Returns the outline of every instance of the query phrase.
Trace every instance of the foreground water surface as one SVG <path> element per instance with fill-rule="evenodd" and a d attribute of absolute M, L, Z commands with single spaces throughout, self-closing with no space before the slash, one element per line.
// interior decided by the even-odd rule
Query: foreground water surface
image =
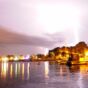
<path fill-rule="evenodd" d="M 65 65 L 60 65 L 54 62 L 4 62 L 0 63 L 0 88 L 67 88 L 65 87 L 70 88 L 88 88 L 88 65 L 75 65 L 71 67 L 70 68 Z"/>

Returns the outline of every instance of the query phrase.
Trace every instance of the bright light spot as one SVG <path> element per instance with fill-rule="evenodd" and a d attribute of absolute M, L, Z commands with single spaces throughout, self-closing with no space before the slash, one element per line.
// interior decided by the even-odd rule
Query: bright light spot
<path fill-rule="evenodd" d="M 47 55 L 49 50 L 47 49 L 49 48 L 45 48 L 45 55 Z"/>
<path fill-rule="evenodd" d="M 19 60 L 17 56 L 15 56 L 14 61 L 18 61 Z"/>
<path fill-rule="evenodd" d="M 72 30 L 73 36 L 74 34 L 74 39 L 72 43 L 76 44 L 77 43 L 79 42 L 79 35 L 78 31 L 80 27 L 80 23 L 81 9 L 80 9 L 77 7 L 71 5 L 67 5 L 63 4 L 59 5 L 58 4 L 56 5 L 50 4 L 52 5 L 48 4 L 41 4 L 37 6 L 37 15 L 38 13 L 37 22 L 41 27 L 43 31 L 43 32 L 51 34 L 59 32 L 65 32 L 66 30 L 66 33 L 69 29 Z"/>
<path fill-rule="evenodd" d="M 46 31 L 49 33 L 60 32 L 66 30 L 67 28 L 71 28 L 73 31 L 75 28 L 75 32 L 78 28 L 79 26 L 79 20 L 80 10 L 76 8 L 78 7 L 73 6 L 69 5 L 71 6 L 65 5 L 51 5 L 41 4 L 43 5 L 38 5 L 37 9 L 38 15 L 38 20 L 37 18 L 38 22 L 42 25 L 40 26 L 44 26 L 43 27 L 46 33 Z"/>
<path fill-rule="evenodd" d="M 28 60 L 30 57 L 30 55 L 26 55 L 25 59 Z"/>
<path fill-rule="evenodd" d="M 85 61 L 88 61 L 88 51 L 86 51 L 85 54 Z"/>
<path fill-rule="evenodd" d="M 9 61 L 8 60 L 8 58 L 6 57 L 2 57 L 2 61 L 5 62 Z"/>
<path fill-rule="evenodd" d="M 19 58 L 19 60 L 24 60 L 26 58 L 22 55 L 20 55 Z"/>
<path fill-rule="evenodd" d="M 85 56 L 80 58 L 79 60 L 81 63 L 88 62 L 88 51 L 85 51 Z"/>
<path fill-rule="evenodd" d="M 86 59 L 82 57 L 78 60 L 81 62 L 84 62 L 85 60 Z"/>
<path fill-rule="evenodd" d="M 87 56 L 88 58 L 88 50 L 86 53 L 85 51 L 85 56 Z"/>

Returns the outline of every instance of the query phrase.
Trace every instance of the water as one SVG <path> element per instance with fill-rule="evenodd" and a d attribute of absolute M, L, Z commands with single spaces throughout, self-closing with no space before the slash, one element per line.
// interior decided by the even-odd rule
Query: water
<path fill-rule="evenodd" d="M 56 63 L 52 62 L 2 62 L 4 63 L 0 63 L 0 88 L 67 88 L 65 87 L 70 88 L 88 88 L 87 83 L 88 85 L 88 65 L 77 65 L 70 67 L 70 68 L 65 65 L 60 65 Z"/>

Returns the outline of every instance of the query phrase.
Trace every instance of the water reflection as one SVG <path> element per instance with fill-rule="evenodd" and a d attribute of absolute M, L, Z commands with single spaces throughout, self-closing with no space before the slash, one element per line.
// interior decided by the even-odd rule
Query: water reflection
<path fill-rule="evenodd" d="M 71 82 L 77 86 L 79 86 L 75 88 L 85 88 L 85 83 L 88 82 L 88 65 L 74 65 L 70 67 L 68 67 L 65 65 L 60 65 L 55 63 L 43 62 L 2 62 L 4 63 L 0 63 L 0 83 L 2 84 L 11 82 L 16 85 L 16 81 L 18 84 L 22 82 L 20 81 L 24 82 L 27 82 L 27 80 L 29 84 L 31 83 L 35 83 L 35 84 L 43 82 L 43 83 L 47 83 L 47 86 L 51 82 L 56 85 L 56 84 L 60 83 L 64 84 L 62 83 L 68 83 L 70 85 Z M 6 81 L 3 83 L 2 80 Z M 10 88 L 12 87 L 7 87 Z M 15 79 L 15 83 L 14 81 Z M 4 86 L 3 88 L 5 88 Z M 54 86 L 53 88 L 55 88 Z M 71 88 L 70 86 L 69 88 Z"/>
<path fill-rule="evenodd" d="M 45 77 L 48 78 L 49 76 L 49 62 L 45 62 L 44 64 L 45 68 Z"/>
<path fill-rule="evenodd" d="M 29 73 L 30 69 L 30 65 L 31 64 L 27 63 L 27 75 L 28 73 L 27 78 L 28 80 L 30 77 L 30 71 Z"/>
<path fill-rule="evenodd" d="M 20 68 L 20 63 L 18 63 L 18 74 L 20 74 L 20 70 L 21 66 Z"/>
<path fill-rule="evenodd" d="M 29 70 L 30 64 L 31 63 L 26 63 L 22 62 L 24 63 L 20 62 L 3 62 L 1 63 L 0 64 L 0 78 L 4 80 L 11 78 L 9 79 L 11 79 L 15 78 L 13 79 L 18 78 L 22 78 L 22 80 L 27 79 L 29 79 L 29 75 L 30 71 L 29 72 L 30 68 Z"/>
<path fill-rule="evenodd" d="M 22 63 L 22 78 L 24 81 L 24 63 Z"/>
<path fill-rule="evenodd" d="M 83 85 L 84 87 L 83 82 L 82 78 L 83 80 L 83 76 L 80 74 L 77 82 L 79 86 L 79 88 L 84 88 Z"/>
<path fill-rule="evenodd" d="M 8 64 L 9 63 L 5 62 L 1 64 L 1 75 L 2 79 L 6 79 L 8 68 Z"/>
<path fill-rule="evenodd" d="M 88 65 L 74 65 L 70 67 L 68 67 L 71 74 L 72 73 L 79 73 L 83 75 L 87 75 L 88 73 Z"/>
<path fill-rule="evenodd" d="M 73 66 L 69 67 L 68 66 L 70 73 L 75 73 L 76 71 L 76 73 L 80 71 L 80 66 L 78 65 L 71 65 Z M 81 66 L 82 66 L 82 65 L 81 64 Z"/>
<path fill-rule="evenodd" d="M 12 79 L 13 76 L 13 65 L 11 63 L 10 68 L 10 75 Z"/>
<path fill-rule="evenodd" d="M 84 80 L 87 80 L 88 79 L 88 65 L 83 65 L 79 66 L 80 68 L 78 81 L 78 84 L 80 88 L 84 88 L 85 87 L 85 83 L 88 82 L 88 81 L 85 82 L 84 84 Z"/>
<path fill-rule="evenodd" d="M 15 65 L 15 75 L 17 78 L 17 62 Z"/>

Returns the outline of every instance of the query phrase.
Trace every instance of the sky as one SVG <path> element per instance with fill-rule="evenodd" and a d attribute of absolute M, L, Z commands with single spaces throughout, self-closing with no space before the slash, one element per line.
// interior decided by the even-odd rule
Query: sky
<path fill-rule="evenodd" d="M 63 46 L 74 45 L 78 43 L 80 41 L 85 41 L 87 44 L 88 40 L 87 41 L 88 34 L 87 36 L 88 30 L 88 1 L 86 0 L 0 0 L 0 46 L 1 44 L 0 48 L 2 52 L 0 53 L 8 53 L 8 46 L 9 48 L 9 53 L 13 52 L 14 53 L 18 53 L 18 50 L 21 54 L 22 48 L 26 53 L 30 52 L 33 53 L 37 52 L 39 53 L 43 52 L 47 52 L 48 49 L 51 49 L 58 46 Z M 19 47 L 20 45 L 20 49 Z"/>

